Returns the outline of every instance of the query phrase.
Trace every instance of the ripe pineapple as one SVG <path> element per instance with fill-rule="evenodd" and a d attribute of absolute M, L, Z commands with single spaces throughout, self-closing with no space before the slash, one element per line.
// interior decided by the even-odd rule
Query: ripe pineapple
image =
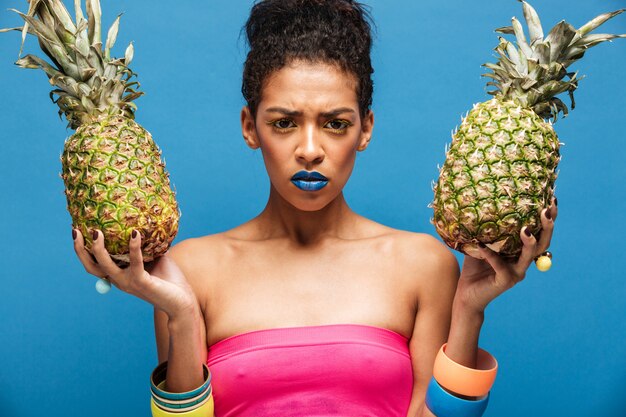
<path fill-rule="evenodd" d="M 134 53 L 132 43 L 126 49 L 125 58 L 115 59 L 110 57 L 110 51 L 116 40 L 120 17 L 119 15 L 109 30 L 104 49 L 101 40 L 101 10 L 99 0 L 86 0 L 87 19 L 83 16 L 80 0 L 75 0 L 76 18 L 74 22 L 61 0 L 29 0 L 29 10 L 25 15 L 14 9 L 25 21 L 24 27 L 1 30 L 17 30 L 22 32 L 22 44 L 27 33 L 35 35 L 43 52 L 49 57 L 53 65 L 35 56 L 27 55 L 15 62 L 20 67 L 44 70 L 55 89 L 49 95 L 59 107 L 59 115 L 64 114 L 75 133 L 66 140 L 61 158 L 66 197 L 73 227 L 80 229 L 86 241 L 86 249 L 91 250 L 91 230 L 98 228 L 104 233 L 106 248 L 120 267 L 129 264 L 128 241 L 133 228 L 141 233 L 144 262 L 150 261 L 166 252 L 177 232 L 180 214 L 159 149 L 148 132 L 133 120 L 136 105 L 131 101 L 144 94 L 133 89 L 140 84 L 130 81 L 135 74 L 128 68 Z"/>
<path fill-rule="evenodd" d="M 558 23 L 545 38 L 537 12 L 526 2 L 521 2 L 531 40 L 526 39 L 521 23 L 514 16 L 512 26 L 496 29 L 499 33 L 515 35 L 517 47 L 501 37 L 497 48 L 498 64 L 483 64 L 493 72 L 482 74 L 492 80 L 486 84 L 496 88 L 488 93 L 495 98 L 473 106 L 453 135 L 439 178 L 434 187 L 434 216 L 432 220 L 437 232 L 448 246 L 472 256 L 478 257 L 478 243 L 482 243 L 506 258 L 516 258 L 523 246 L 518 234 L 525 224 L 533 234 L 537 235 L 541 232 L 540 210 L 549 204 L 553 195 L 557 164 L 560 160 L 558 138 L 551 125 L 562 111 L 567 116 L 568 108 L 556 95 L 568 91 L 574 109 L 573 93 L 578 85 L 577 73 L 568 71 L 568 66 L 582 57 L 587 49 L 600 43 L 626 35 L 588 34 L 607 20 L 625 11 L 620 10 L 598 16 L 577 30 L 565 21 Z"/>

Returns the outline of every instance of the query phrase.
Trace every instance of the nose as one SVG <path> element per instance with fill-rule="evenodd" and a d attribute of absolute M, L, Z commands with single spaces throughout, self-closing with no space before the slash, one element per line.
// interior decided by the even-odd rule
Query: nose
<path fill-rule="evenodd" d="M 305 129 L 302 130 L 302 134 L 299 140 L 295 153 L 296 158 L 301 162 L 307 165 L 319 164 L 323 161 L 325 154 L 320 138 L 315 126 L 308 125 Z"/>

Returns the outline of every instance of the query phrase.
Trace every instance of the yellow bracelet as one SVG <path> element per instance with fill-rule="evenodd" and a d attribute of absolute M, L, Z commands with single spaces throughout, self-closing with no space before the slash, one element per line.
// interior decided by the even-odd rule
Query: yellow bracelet
<path fill-rule="evenodd" d="M 150 378 L 151 402 L 152 417 L 180 416 L 203 417 L 214 417 L 214 403 L 211 382 L 212 376 L 206 364 L 203 364 L 204 381 L 202 385 L 190 391 L 180 393 L 176 393 L 165 391 L 168 362 L 166 361 L 156 367 L 153 371 Z"/>
<path fill-rule="evenodd" d="M 153 399 L 151 399 L 151 411 L 153 417 L 198 417 L 214 417 L 214 402 L 212 393 L 201 406 L 190 411 L 180 412 L 167 411 L 162 409 L 157 406 Z"/>

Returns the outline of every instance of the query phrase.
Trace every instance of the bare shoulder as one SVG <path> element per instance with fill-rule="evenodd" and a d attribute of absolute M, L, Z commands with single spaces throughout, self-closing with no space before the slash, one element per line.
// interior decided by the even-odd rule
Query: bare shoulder
<path fill-rule="evenodd" d="M 182 271 L 204 309 L 208 300 L 208 295 L 218 276 L 217 272 L 232 258 L 232 245 L 229 244 L 230 239 L 222 233 L 218 233 L 210 235 L 182 240 L 171 247 L 167 253 L 167 256 L 173 259 Z"/>
<path fill-rule="evenodd" d="M 411 259 L 418 264 L 419 268 L 426 271 L 437 271 L 453 269 L 459 266 L 456 258 L 450 249 L 443 243 L 438 240 L 432 235 L 424 233 L 417 233 L 405 231 L 400 231 L 400 235 L 405 248 L 408 253 L 404 253 Z"/>
<path fill-rule="evenodd" d="M 452 251 L 443 243 L 430 234 L 413 232 L 391 228 L 387 234 L 392 243 L 394 263 L 404 270 L 403 274 L 418 294 L 448 293 L 452 287 L 456 287 L 459 274 L 459 265 Z"/>
<path fill-rule="evenodd" d="M 229 239 L 222 233 L 210 235 L 182 240 L 170 248 L 168 252 L 168 256 L 172 257 L 179 265 L 182 269 L 184 267 L 191 271 L 200 268 L 206 267 L 206 264 L 212 264 L 217 260 L 222 259 L 224 254 L 228 247 L 227 242 Z"/>
<path fill-rule="evenodd" d="M 426 233 L 419 233 L 393 228 L 362 217 L 365 231 L 367 235 L 375 236 L 384 245 L 390 247 L 398 261 L 403 261 L 417 263 L 422 267 L 428 264 L 439 266 L 457 264 L 455 256 L 448 247 L 433 236 Z"/>
<path fill-rule="evenodd" d="M 455 294 L 460 272 L 459 265 L 455 256 L 451 250 L 444 244 L 431 235 L 424 235 L 420 242 L 415 242 L 415 248 L 421 252 L 419 263 L 413 265 L 416 272 L 421 277 L 421 284 L 418 290 L 418 295 L 422 308 L 426 304 L 432 304 L 431 300 L 442 307 L 446 304 L 445 299 L 450 303 Z"/>

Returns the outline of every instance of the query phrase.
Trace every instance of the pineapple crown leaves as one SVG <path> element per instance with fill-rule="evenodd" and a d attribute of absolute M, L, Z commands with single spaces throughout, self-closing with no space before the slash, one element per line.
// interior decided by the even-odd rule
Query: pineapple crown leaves
<path fill-rule="evenodd" d="M 120 114 L 133 119 L 136 106 L 132 101 L 141 96 L 143 92 L 138 92 L 139 83 L 130 81 L 135 74 L 128 68 L 135 52 L 132 43 L 126 49 L 124 58 L 116 59 L 111 58 L 110 52 L 114 45 L 117 37 L 121 15 L 118 15 L 108 32 L 103 51 L 102 44 L 101 9 L 99 0 L 86 0 L 86 19 L 81 8 L 81 0 L 74 0 L 76 18 L 75 23 L 61 0 L 28 0 L 29 6 L 27 14 L 11 8 L 26 21 L 22 27 L 0 29 L 0 32 L 17 31 L 22 32 L 22 42 L 16 64 L 22 68 L 41 69 L 47 74 L 50 84 L 58 88 L 50 91 L 50 98 L 60 107 L 59 116 L 65 115 L 71 128 L 75 129 L 103 114 Z M 37 36 L 42 51 L 50 58 L 51 63 L 33 55 L 22 56 L 24 42 L 27 34 Z"/>
<path fill-rule="evenodd" d="M 623 9 L 600 15 L 585 24 L 578 29 L 563 20 L 555 25 L 545 37 L 538 14 L 527 2 L 520 0 L 523 5 L 523 14 L 528 27 L 529 40 L 526 38 L 522 24 L 513 16 L 512 25 L 496 29 L 498 33 L 514 35 L 516 39 L 516 45 L 499 36 L 499 44 L 495 49 L 498 60 L 497 64 L 487 63 L 482 65 L 492 71 L 481 75 L 492 79 L 486 84 L 496 89 L 487 92 L 492 95 L 514 100 L 524 107 L 530 108 L 541 117 L 556 121 L 559 113 L 568 114 L 567 104 L 555 96 L 564 92 L 568 92 L 573 110 L 575 106 L 573 92 L 577 89 L 580 79 L 576 72 L 567 71 L 570 65 L 583 57 L 587 49 L 606 41 L 618 38 L 625 38 L 626 34 L 618 35 L 589 33 L 610 19 L 626 10 Z"/>

